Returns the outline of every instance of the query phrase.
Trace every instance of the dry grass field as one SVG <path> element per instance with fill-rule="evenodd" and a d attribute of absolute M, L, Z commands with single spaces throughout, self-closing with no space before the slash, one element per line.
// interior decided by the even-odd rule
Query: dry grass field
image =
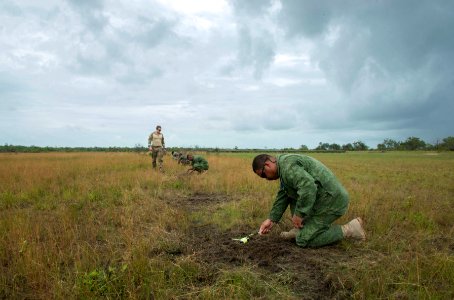
<path fill-rule="evenodd" d="M 402 152 L 377 153 L 309 154 L 329 166 L 349 191 L 351 199 L 349 212 L 338 221 L 342 223 L 356 216 L 364 217 L 368 240 L 363 243 L 345 241 L 319 249 L 303 249 L 290 242 L 280 241 L 278 232 L 290 228 L 289 214 L 266 236 L 254 235 L 246 245 L 231 240 L 255 232 L 267 216 L 279 182 L 265 182 L 251 171 L 252 154 L 204 154 L 211 166 L 207 174 L 185 174 L 186 167 L 179 165 L 167 154 L 164 174 L 152 170 L 150 156 L 134 153 L 88 153 L 0 154 L 0 299 L 88 299 L 97 298 L 120 299 L 340 299 L 454 299 L 454 153 Z"/>

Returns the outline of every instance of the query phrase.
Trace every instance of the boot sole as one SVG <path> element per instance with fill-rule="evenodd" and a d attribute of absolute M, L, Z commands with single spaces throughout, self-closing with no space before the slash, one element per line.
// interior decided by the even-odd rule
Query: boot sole
<path fill-rule="evenodd" d="M 361 228 L 363 239 L 362 237 L 360 241 L 365 241 L 366 239 L 366 234 L 364 228 L 364 220 L 363 222 L 362 218 L 358 217 L 356 219 L 359 223 Z"/>

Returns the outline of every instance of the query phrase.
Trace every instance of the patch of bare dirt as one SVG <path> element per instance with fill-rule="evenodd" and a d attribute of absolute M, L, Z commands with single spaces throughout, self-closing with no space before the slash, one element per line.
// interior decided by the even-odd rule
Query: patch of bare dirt
<path fill-rule="evenodd" d="M 215 194 L 195 193 L 183 199 L 183 201 L 187 207 L 191 210 L 197 209 L 205 207 L 206 208 L 222 203 L 231 201 L 233 200 L 226 195 L 222 194 Z"/>
<path fill-rule="evenodd" d="M 293 241 L 282 240 L 279 236 L 280 229 L 277 225 L 270 234 L 262 236 L 254 234 L 246 245 L 232 238 L 240 238 L 255 232 L 258 228 L 237 228 L 233 230 L 221 232 L 214 224 L 194 224 L 186 235 L 185 248 L 184 253 L 193 255 L 199 260 L 214 268 L 242 266 L 249 266 L 258 270 L 265 274 L 282 278 L 283 283 L 291 287 L 295 294 L 304 299 L 319 299 L 342 298 L 348 297 L 348 288 L 338 289 L 339 285 L 335 281 L 337 277 L 331 273 L 330 268 L 335 263 L 347 262 L 351 259 L 346 252 L 336 245 L 315 249 L 306 249 L 298 247 Z M 194 194 L 185 199 L 186 205 L 191 210 L 230 200 L 224 195 Z"/>
<path fill-rule="evenodd" d="M 188 196 L 178 195 L 180 196 L 173 196 L 171 200 L 167 200 L 167 204 L 176 205 L 189 212 L 199 210 L 204 210 L 214 206 L 221 203 L 232 201 L 233 199 L 224 194 L 219 194 L 213 193 L 209 194 L 205 193 L 194 193 Z"/>
<path fill-rule="evenodd" d="M 224 266 L 250 266 L 258 269 L 268 274 L 281 275 L 285 280 L 285 284 L 290 285 L 295 293 L 305 299 L 318 299 L 337 298 L 345 294 L 345 289 L 340 294 L 337 290 L 337 284 L 333 283 L 333 275 L 329 270 L 332 263 L 337 263 L 348 260 L 345 252 L 335 246 L 331 246 L 317 249 L 304 249 L 297 246 L 294 242 L 283 240 L 278 236 L 278 231 L 264 236 L 255 235 L 251 237 L 248 243 L 244 244 L 232 239 L 245 236 L 252 230 L 234 230 L 222 232 L 212 225 L 208 224 L 201 226 L 194 226 L 187 236 L 187 247 L 186 251 L 196 256 L 199 260 L 211 265 Z"/>

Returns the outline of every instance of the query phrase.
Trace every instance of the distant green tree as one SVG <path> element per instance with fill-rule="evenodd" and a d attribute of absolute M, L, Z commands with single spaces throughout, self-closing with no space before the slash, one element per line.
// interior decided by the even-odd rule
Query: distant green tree
<path fill-rule="evenodd" d="M 330 144 L 328 147 L 328 150 L 341 150 L 341 146 L 339 144 L 333 143 L 334 144 Z"/>
<path fill-rule="evenodd" d="M 305 144 L 301 145 L 299 149 L 302 150 L 306 151 L 310 149 L 305 145 L 303 145 Z"/>
<path fill-rule="evenodd" d="M 395 150 L 399 149 L 400 143 L 392 139 L 386 138 L 388 139 L 384 139 L 383 143 L 381 143 L 377 145 L 377 149 L 380 150 L 384 151 L 385 150 Z"/>
<path fill-rule="evenodd" d="M 402 148 L 403 148 L 406 150 L 421 150 L 425 149 L 426 145 L 426 144 L 424 141 L 417 137 L 409 137 L 405 142 L 401 143 Z"/>
<path fill-rule="evenodd" d="M 342 145 L 342 150 L 349 151 L 353 151 L 355 150 L 352 144 L 351 143 L 347 143 L 347 144 Z"/>
<path fill-rule="evenodd" d="M 314 149 L 317 150 L 328 150 L 329 146 L 329 143 L 325 143 L 319 142 L 319 145 Z"/>
<path fill-rule="evenodd" d="M 385 139 L 383 143 L 386 149 L 389 150 L 397 150 L 399 147 L 400 143 L 392 139 Z"/>
<path fill-rule="evenodd" d="M 368 150 L 369 147 L 363 142 L 361 141 L 357 141 L 353 143 L 353 147 L 355 151 L 361 151 Z"/>
<path fill-rule="evenodd" d="M 438 149 L 437 146 L 433 145 L 429 143 L 426 143 L 425 150 L 436 150 Z"/>
<path fill-rule="evenodd" d="M 449 136 L 449 137 L 443 139 L 443 141 L 441 145 L 442 148 L 446 150 L 453 151 L 454 151 L 454 138 L 453 136 Z"/>
<path fill-rule="evenodd" d="M 439 139 L 436 139 L 433 145 L 432 144 L 432 149 L 430 150 L 443 150 L 442 147 L 442 141 L 441 143 Z"/>
<path fill-rule="evenodd" d="M 135 152 L 139 153 L 143 151 L 144 147 L 140 144 L 138 143 L 136 144 L 135 144 L 134 148 L 134 152 Z M 118 150 L 114 151 L 114 152 L 118 152 L 116 151 Z"/>

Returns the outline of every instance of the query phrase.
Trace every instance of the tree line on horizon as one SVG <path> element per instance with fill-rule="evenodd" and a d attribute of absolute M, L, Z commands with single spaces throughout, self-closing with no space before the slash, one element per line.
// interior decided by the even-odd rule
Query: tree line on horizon
<path fill-rule="evenodd" d="M 361 141 L 357 141 L 341 145 L 336 143 L 320 142 L 317 147 L 310 149 L 305 145 L 301 145 L 299 149 L 292 148 L 272 149 L 239 149 L 236 145 L 233 149 L 211 148 L 207 148 L 196 146 L 188 148 L 186 147 L 175 147 L 167 148 L 168 151 L 208 151 L 212 152 L 235 151 L 313 151 L 321 152 L 326 151 L 336 152 L 353 151 L 365 151 L 369 150 L 390 151 L 396 150 L 407 151 L 423 150 L 438 151 L 454 151 L 454 137 L 450 136 L 437 141 L 433 144 L 427 143 L 423 140 L 417 137 L 410 137 L 403 141 L 397 141 L 389 138 L 384 139 L 383 143 L 379 143 L 375 149 L 371 148 Z M 137 144 L 133 147 L 49 147 L 13 145 L 6 144 L 0 147 L 0 153 L 29 153 L 52 152 L 135 152 L 139 153 L 148 151 L 147 147 Z"/>
<path fill-rule="evenodd" d="M 325 142 L 320 142 L 318 146 L 313 150 L 332 150 L 337 151 L 341 150 L 348 151 L 354 151 L 377 150 L 383 151 L 402 150 L 410 151 L 419 150 L 454 151 L 454 137 L 450 136 L 445 138 L 441 141 L 437 140 L 435 144 L 426 143 L 425 141 L 417 137 L 409 137 L 404 141 L 398 141 L 388 138 L 384 139 L 383 143 L 379 143 L 375 149 L 370 149 L 363 141 L 358 141 L 341 145 L 334 143 L 330 144 Z M 302 145 L 299 149 L 305 150 L 309 150 L 306 145 Z"/>

